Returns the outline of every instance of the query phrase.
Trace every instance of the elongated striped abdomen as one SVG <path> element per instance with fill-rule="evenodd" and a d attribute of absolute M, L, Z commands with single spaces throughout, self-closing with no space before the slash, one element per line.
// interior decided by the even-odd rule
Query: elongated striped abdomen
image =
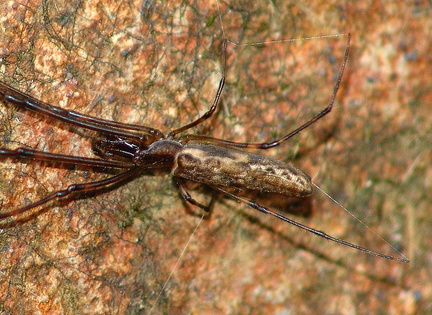
<path fill-rule="evenodd" d="M 174 176 L 206 184 L 212 186 L 231 187 L 243 190 L 251 190 L 276 193 L 294 197 L 305 197 L 311 195 L 312 191 L 312 187 L 310 177 L 292 166 L 281 162 L 273 158 L 225 147 L 212 145 L 190 144 L 183 147 L 176 156 L 172 172 Z"/>

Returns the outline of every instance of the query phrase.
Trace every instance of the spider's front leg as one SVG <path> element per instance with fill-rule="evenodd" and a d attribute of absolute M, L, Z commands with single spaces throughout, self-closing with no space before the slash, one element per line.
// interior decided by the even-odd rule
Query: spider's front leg
<path fill-rule="evenodd" d="M 83 192 L 88 192 L 97 190 L 123 181 L 133 177 L 137 175 L 137 168 L 131 168 L 123 172 L 114 176 L 103 180 L 86 183 L 69 185 L 66 189 L 57 191 L 35 202 L 28 205 L 8 212 L 4 212 L 0 213 L 0 220 L 18 215 L 23 214 L 34 208 L 42 206 L 53 200 L 64 200 L 72 194 Z"/>

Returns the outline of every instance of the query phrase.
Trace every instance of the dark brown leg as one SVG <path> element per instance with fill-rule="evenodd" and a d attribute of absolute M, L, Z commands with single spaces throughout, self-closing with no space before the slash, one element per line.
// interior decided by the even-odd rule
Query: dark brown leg
<path fill-rule="evenodd" d="M 213 104 L 209 110 L 202 116 L 193 122 L 182 127 L 178 129 L 176 129 L 172 131 L 168 134 L 168 138 L 173 138 L 178 134 L 184 131 L 196 126 L 200 124 L 206 120 L 211 117 L 216 110 L 223 88 L 225 84 L 226 59 L 226 57 L 227 41 L 225 40 L 224 39 L 222 52 L 223 58 L 223 69 L 222 78 L 220 81 L 219 85 Z"/>
<path fill-rule="evenodd" d="M 114 135 L 121 137 L 137 139 L 137 140 L 146 139 L 152 139 L 154 140 L 163 138 L 163 134 L 159 130 L 144 126 L 140 126 L 129 124 L 124 124 L 112 121 L 100 119 L 73 111 L 69 111 L 43 102 L 14 88 L 7 84 L 0 81 L 0 96 L 3 100 L 11 103 L 25 109 L 31 110 L 39 114 L 74 125 L 104 133 Z"/>
<path fill-rule="evenodd" d="M 178 187 L 185 201 L 204 210 L 204 211 L 209 212 L 210 209 L 209 206 L 206 206 L 198 202 L 194 199 L 191 196 L 187 191 L 185 186 L 183 184 L 182 180 L 178 178 L 174 177 L 174 180 Z"/>
<path fill-rule="evenodd" d="M 137 168 L 131 168 L 124 172 L 104 180 L 80 184 L 73 184 L 69 186 L 64 190 L 60 190 L 38 201 L 24 207 L 19 208 L 5 213 L 0 213 L 0 220 L 10 217 L 18 215 L 26 212 L 36 207 L 44 205 L 50 201 L 55 199 L 60 200 L 65 198 L 74 193 L 88 191 L 93 191 L 119 182 L 137 175 Z"/>
<path fill-rule="evenodd" d="M 131 168 L 134 165 L 131 163 L 124 163 L 93 158 L 82 157 L 66 155 L 50 153 L 31 149 L 23 148 L 19 148 L 12 150 L 4 148 L 0 148 L 0 158 L 9 158 L 25 160 L 33 160 L 50 162 L 61 163 L 72 165 L 81 165 L 97 167 L 103 168 L 104 167 L 110 168 L 127 169 Z"/>
<path fill-rule="evenodd" d="M 348 242 L 334 237 L 327 234 L 323 232 L 309 227 L 288 218 L 270 210 L 256 203 L 255 201 L 246 199 L 235 195 L 229 192 L 217 187 L 212 187 L 213 189 L 226 195 L 233 199 L 246 204 L 249 206 L 266 214 L 269 214 L 279 219 L 297 227 L 306 231 L 333 242 L 362 251 L 368 254 L 384 258 L 390 260 L 394 260 L 402 262 L 407 262 L 410 261 L 406 258 L 399 258 L 388 255 L 383 254 Z"/>
<path fill-rule="evenodd" d="M 343 61 L 338 77 L 337 81 L 334 87 L 332 96 L 326 108 L 319 113 L 314 117 L 301 126 L 296 129 L 292 131 L 282 138 L 271 142 L 261 143 L 241 143 L 208 137 L 207 136 L 193 135 L 188 134 L 181 137 L 182 142 L 186 143 L 191 140 L 198 141 L 231 147 L 238 148 L 268 149 L 275 147 L 279 145 L 297 134 L 308 127 L 313 124 L 320 119 L 330 112 L 333 106 L 339 87 L 341 83 L 343 74 L 345 69 L 348 57 L 350 45 L 350 34 L 348 34 L 347 45 L 345 52 Z"/>

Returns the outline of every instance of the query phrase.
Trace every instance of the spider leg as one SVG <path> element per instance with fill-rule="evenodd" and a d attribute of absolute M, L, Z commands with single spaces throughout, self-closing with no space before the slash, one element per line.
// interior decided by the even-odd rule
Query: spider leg
<path fill-rule="evenodd" d="M 86 183 L 69 185 L 66 189 L 57 191 L 38 201 L 23 207 L 4 213 L 0 213 L 0 220 L 20 214 L 24 213 L 36 207 L 41 206 L 47 203 L 52 200 L 59 200 L 64 199 L 71 194 L 81 192 L 89 191 L 93 191 L 119 182 L 137 175 L 137 168 L 133 167 L 121 173 L 109 178 L 103 180 Z"/>
<path fill-rule="evenodd" d="M 168 138 L 174 138 L 178 134 L 182 132 L 198 125 L 206 120 L 211 117 L 216 110 L 225 84 L 226 60 L 227 40 L 224 40 L 222 49 L 223 61 L 223 69 L 222 78 L 220 81 L 218 89 L 215 98 L 211 107 L 208 111 L 199 118 L 191 123 L 188 124 L 180 128 L 173 130 L 168 134 Z"/>
<path fill-rule="evenodd" d="M 205 136 L 197 135 L 192 135 L 188 134 L 181 137 L 182 142 L 186 143 L 189 141 L 198 141 L 231 147 L 240 148 L 267 149 L 269 149 L 277 146 L 294 136 L 303 130 L 307 128 L 326 115 L 330 112 L 332 108 L 338 91 L 341 83 L 343 74 L 345 69 L 349 53 L 350 43 L 350 33 L 347 36 L 347 44 L 343 60 L 338 76 L 337 81 L 333 89 L 332 95 L 326 108 L 302 125 L 289 133 L 285 136 L 279 139 L 270 142 L 260 143 L 241 143 L 219 139 L 214 138 Z"/>
<path fill-rule="evenodd" d="M 73 111 L 70 111 L 48 104 L 20 91 L 5 83 L 0 81 L 0 98 L 6 101 L 25 109 L 31 110 L 39 114 L 74 125 L 106 134 L 112 134 L 122 137 L 143 140 L 151 139 L 153 141 L 164 137 L 161 131 L 149 127 L 130 124 L 125 124 L 107 120 L 100 119 Z"/>
<path fill-rule="evenodd" d="M 46 152 L 31 149 L 23 148 L 18 148 L 13 150 L 5 148 L 0 148 L 0 158 L 10 158 L 26 160 L 33 160 L 50 162 L 55 163 L 61 163 L 75 165 L 81 165 L 97 167 L 104 168 L 102 167 L 110 168 L 129 169 L 134 165 L 131 163 L 124 163 L 93 158 L 65 155 Z"/>
<path fill-rule="evenodd" d="M 281 220 L 297 227 L 311 233 L 328 240 L 339 244 L 345 246 L 349 247 L 365 252 L 365 253 L 390 260 L 400 261 L 405 263 L 410 261 L 406 258 L 399 258 L 377 252 L 360 246 L 340 239 L 334 237 L 323 232 L 304 225 L 288 218 L 280 214 L 270 210 L 256 203 L 255 201 L 243 198 L 235 195 L 218 187 L 212 187 L 213 189 L 226 195 L 233 199 L 246 204 L 249 206 L 266 214 L 269 214 Z"/>
<path fill-rule="evenodd" d="M 188 192 L 181 179 L 176 177 L 174 177 L 174 180 L 180 191 L 184 200 L 189 203 L 202 209 L 207 212 L 211 211 L 210 210 L 210 205 L 208 206 L 206 206 L 200 203 L 193 198 Z"/>

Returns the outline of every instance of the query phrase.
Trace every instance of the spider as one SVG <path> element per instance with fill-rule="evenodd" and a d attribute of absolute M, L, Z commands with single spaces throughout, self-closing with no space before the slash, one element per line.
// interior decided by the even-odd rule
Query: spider
<path fill-rule="evenodd" d="M 209 207 L 197 202 L 189 193 L 184 184 L 185 180 L 207 185 L 214 190 L 235 200 L 242 202 L 259 211 L 273 216 L 290 224 L 326 239 L 379 257 L 406 262 L 406 260 L 383 254 L 337 238 L 297 222 L 258 204 L 253 200 L 243 198 L 227 190 L 234 188 L 234 191 L 250 191 L 279 194 L 291 197 L 303 198 L 312 195 L 313 185 L 309 176 L 290 165 L 281 162 L 273 158 L 251 153 L 239 149 L 269 149 L 278 146 L 319 120 L 331 111 L 340 85 L 349 54 L 350 38 L 348 33 L 345 54 L 331 98 L 326 108 L 302 125 L 278 140 L 262 143 L 238 143 L 202 135 L 180 134 L 204 122 L 214 114 L 217 108 L 225 83 L 227 41 L 225 40 L 222 47 L 223 65 L 222 76 L 212 105 L 208 111 L 194 121 L 170 132 L 166 135 L 154 128 L 105 120 L 50 105 L 20 91 L 0 81 L 0 97 L 4 101 L 35 112 L 46 117 L 96 132 L 100 135 L 92 141 L 93 152 L 100 158 L 92 158 L 51 153 L 21 147 L 13 150 L 0 147 L 0 158 L 12 158 L 16 160 L 25 160 L 44 161 L 48 163 L 61 163 L 78 166 L 86 166 L 102 168 L 106 170 L 120 170 L 117 174 L 102 180 L 71 185 L 64 189 L 56 191 L 37 201 L 12 211 L 0 213 L 0 220 L 19 215 L 54 200 L 63 200 L 79 193 L 95 191 L 133 178 L 144 171 L 152 169 L 164 169 L 170 171 L 186 202 L 208 211 Z"/>

